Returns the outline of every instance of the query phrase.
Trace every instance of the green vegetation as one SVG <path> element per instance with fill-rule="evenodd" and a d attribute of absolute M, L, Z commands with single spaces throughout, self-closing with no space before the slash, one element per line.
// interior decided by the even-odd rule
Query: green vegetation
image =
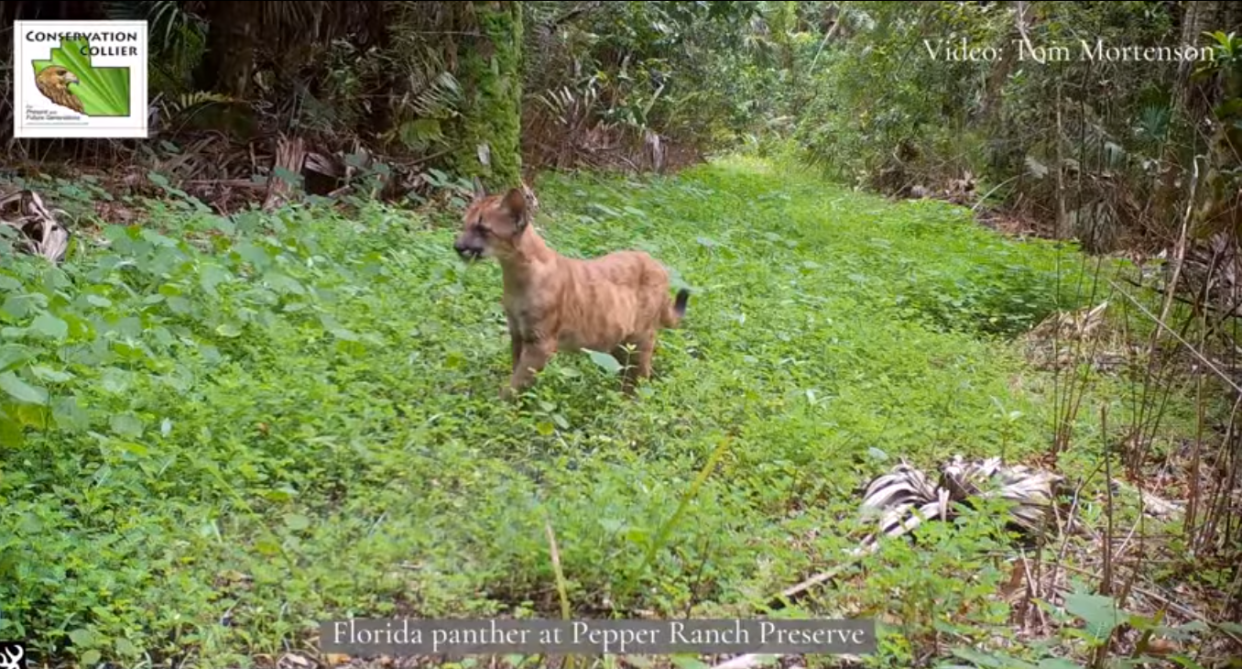
<path fill-rule="evenodd" d="M 663 259 L 693 291 L 687 327 L 664 336 L 655 380 L 631 401 L 590 357 L 558 357 L 520 408 L 496 402 L 509 365 L 495 266 L 463 267 L 451 251 L 452 229 L 432 228 L 426 218 L 368 203 L 350 217 L 319 206 L 221 217 L 170 189 L 139 226 L 104 228 L 100 246 L 86 241 L 61 268 L 28 259 L 2 269 L 4 445 L 0 637 L 37 639 L 39 652 L 67 652 L 86 665 L 107 658 L 131 667 L 147 652 L 161 664 L 192 655 L 203 666 L 235 666 L 303 637 L 321 618 L 354 614 L 440 616 L 559 615 L 544 524 L 554 527 L 573 611 L 653 609 L 661 614 L 741 611 L 840 556 L 861 533 L 854 488 L 899 456 L 924 464 L 951 452 L 1022 459 L 1047 446 L 1051 421 L 1043 380 L 992 334 L 1027 328 L 1056 308 L 1057 268 L 1076 261 L 1047 244 L 1011 242 L 979 227 L 960 209 L 933 203 L 893 205 L 762 164 L 737 158 L 666 179 L 578 177 L 548 180 L 541 191 L 545 237 L 567 254 L 595 254 L 627 245 L 643 248 Z M 903 571 L 869 576 L 860 595 L 866 606 L 883 606 L 894 579 L 933 572 L 963 624 L 1001 624 L 988 590 L 965 584 L 1002 573 L 956 547 L 952 557 L 905 552 Z M 723 459 L 666 534 L 660 533 L 712 452 L 724 444 Z M 908 667 L 910 639 L 887 640 L 882 663 Z M 1075 459 L 1091 460 L 1095 438 L 1089 419 L 1081 427 Z M 94 187 L 61 186 L 62 196 L 105 197 Z"/>
<path fill-rule="evenodd" d="M 752 617 L 777 593 L 816 574 L 833 573 L 780 614 L 877 618 L 884 626 L 872 667 L 1121 667 L 1155 654 L 1188 669 L 1240 654 L 1242 606 L 1237 318 L 1242 138 L 1242 12 L 1229 3 L 693 2 L 88 2 L 0 2 L 0 26 L 17 19 L 148 20 L 152 135 L 145 141 L 14 140 L 0 180 L 0 639 L 26 639 L 54 667 L 309 669 L 343 664 L 319 655 L 313 635 L 320 620 L 341 616 Z M 579 257 L 638 247 L 663 260 L 692 292 L 685 327 L 661 337 L 653 381 L 626 399 L 607 356 L 557 356 L 520 405 L 497 401 L 511 366 L 496 265 L 463 266 L 451 241 L 473 175 L 495 190 L 530 182 L 541 205 L 537 223 L 556 250 Z M 903 459 L 928 470 L 956 455 L 1043 466 L 1064 475 L 1071 490 L 1050 545 L 1020 547 L 997 531 L 999 515 L 980 509 L 854 561 L 846 556 L 876 524 L 859 516 L 860 485 Z M 1212 63 L 982 60 L 946 60 L 933 47 L 1071 46 L 1098 38 L 1117 46 L 1210 46 Z M 76 72 L 88 111 L 119 112 L 129 101 L 113 71 L 82 69 L 69 45 L 52 57 Z M 75 235 L 63 264 L 26 256 L 17 236 L 41 237 L 55 218 Z M 0 89 L 8 89 L 19 65 L 0 61 Z M 18 111 L 0 95 L 0 133 Z M 13 31 L 0 31 L 0 60 L 10 57 Z"/>

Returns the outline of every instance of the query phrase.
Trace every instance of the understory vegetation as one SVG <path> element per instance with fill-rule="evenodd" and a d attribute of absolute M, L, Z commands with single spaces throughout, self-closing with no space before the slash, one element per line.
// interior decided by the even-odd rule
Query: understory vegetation
<path fill-rule="evenodd" d="M 33 258 L 3 269 L 7 456 L 0 492 L 5 507 L 4 634 L 80 661 L 225 666 L 300 648 L 318 620 L 347 615 L 558 616 L 560 606 L 545 527 L 554 529 L 569 607 L 576 613 L 741 614 L 815 569 L 836 563 L 869 528 L 858 516 L 856 488 L 900 457 L 927 463 L 951 453 L 1025 460 L 1046 450 L 1054 421 L 1052 376 L 1030 368 L 1007 340 L 1060 308 L 1089 304 L 1080 259 L 1045 244 L 1010 242 L 976 225 L 963 210 L 932 202 L 896 206 L 755 161 L 736 159 L 670 178 L 567 177 L 544 182 L 540 224 L 550 242 L 574 255 L 633 245 L 661 257 L 693 291 L 687 326 L 662 339 L 656 380 L 627 401 L 605 369 L 586 356 L 556 358 L 524 405 L 509 407 L 496 400 L 509 366 L 495 267 L 462 265 L 451 251 L 451 227 L 367 201 L 349 216 L 320 204 L 224 218 L 177 194 L 146 202 L 142 226 L 106 226 L 59 268 Z M 981 519 L 943 544 L 883 554 L 854 574 L 858 587 L 826 592 L 810 610 L 890 616 L 881 664 L 906 667 L 941 636 L 984 639 L 1005 631 L 1008 611 L 991 600 L 1008 571 L 976 551 L 1003 547 Z M 1085 474 L 1101 456 L 1107 440 L 1087 413 L 1061 466 Z M 1134 420 L 1124 380 L 1102 378 L 1083 404 L 1109 407 L 1119 425 Z M 1194 407 L 1176 398 L 1155 438 L 1163 444 L 1193 434 Z M 61 184 L 62 201 L 84 206 L 104 194 L 91 187 Z M 1092 497 L 1105 480 L 1098 475 L 1074 477 Z M 718 464 L 675 517 L 714 453 Z"/>
<path fill-rule="evenodd" d="M 762 615 L 876 619 L 880 648 L 866 657 L 754 658 L 749 666 L 1109 668 L 1156 666 L 1223 669 L 1242 655 L 1242 452 L 1239 426 L 1237 197 L 1241 13 L 1226 2 L 876 2 L 155 2 L 12 2 L 0 7 L 0 85 L 11 86 L 11 19 L 148 19 L 151 27 L 152 136 L 146 140 L 7 140 L 0 189 L 0 638 L 25 642 L 34 666 L 135 669 L 570 665 L 565 658 L 354 658 L 320 652 L 319 622 L 345 618 L 749 618 Z M 690 298 L 684 327 L 661 334 L 653 378 L 627 398 L 611 355 L 557 355 L 519 403 L 499 400 L 511 368 L 499 266 L 462 263 L 452 246 L 475 177 L 494 190 L 530 184 L 538 201 L 535 225 L 553 249 L 575 258 L 640 248 L 664 263 Z M 954 457 L 1025 465 L 1064 477 L 1053 528 L 1016 542 L 1003 509 L 980 506 L 857 554 L 878 523 L 859 511 L 865 484 L 903 462 L 930 472 Z M 1096 40 L 1133 47 L 1193 44 L 1213 54 L 1201 63 L 947 58 L 954 46 L 1076 45 Z M 710 667 L 727 656 L 644 657 L 579 658 L 577 666 Z M 72 233 L 67 248 L 32 242 L 56 223 Z M 0 98 L 0 133 L 20 112 Z"/>

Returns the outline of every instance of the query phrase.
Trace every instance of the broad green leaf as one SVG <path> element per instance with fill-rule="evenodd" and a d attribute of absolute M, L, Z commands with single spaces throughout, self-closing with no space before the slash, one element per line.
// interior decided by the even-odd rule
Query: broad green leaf
<path fill-rule="evenodd" d="M 60 429 L 72 432 L 86 430 L 90 425 L 90 420 L 88 415 L 75 397 L 58 397 L 52 401 L 52 415 L 53 421 Z"/>
<path fill-rule="evenodd" d="M 94 644 L 94 635 L 90 630 L 83 628 L 71 630 L 68 634 L 69 639 L 75 646 L 88 647 Z"/>
<path fill-rule="evenodd" d="M 9 295 L 0 308 L 0 312 L 10 317 L 15 320 L 23 320 L 28 317 L 37 306 L 38 301 L 35 295 Z"/>
<path fill-rule="evenodd" d="M 961 647 L 951 648 L 951 654 L 973 663 L 978 667 L 998 669 L 1038 669 L 1035 665 L 1025 662 L 1004 654 L 995 654 L 982 652 L 971 648 Z"/>
<path fill-rule="evenodd" d="M 333 336 L 347 342 L 358 342 L 362 340 L 354 331 L 341 327 L 333 327 L 330 331 Z"/>
<path fill-rule="evenodd" d="M 255 549 L 261 554 L 267 556 L 272 556 L 279 555 L 282 550 L 280 544 L 276 541 L 270 538 L 264 538 L 259 540 L 255 544 Z"/>
<path fill-rule="evenodd" d="M 186 315 L 192 312 L 193 308 L 189 300 L 181 297 L 172 297 L 166 300 L 167 306 L 174 314 L 181 315 Z"/>
<path fill-rule="evenodd" d="M 215 229 L 226 235 L 232 235 L 236 233 L 237 228 L 232 219 L 224 216 L 214 216 L 211 220 Z"/>
<path fill-rule="evenodd" d="M 617 373 L 622 370 L 622 366 L 613 355 L 591 350 L 585 350 L 592 361 L 601 368 L 610 373 Z"/>
<path fill-rule="evenodd" d="M 0 346 L 0 371 L 6 371 L 17 368 L 33 359 L 35 354 L 33 350 L 25 346 L 12 344 Z"/>
<path fill-rule="evenodd" d="M 116 435 L 127 438 L 135 439 L 141 436 L 143 430 L 143 426 L 141 421 L 138 417 L 131 413 L 114 414 L 109 420 L 109 424 L 111 429 Z"/>
<path fill-rule="evenodd" d="M 132 642 L 128 638 L 120 637 L 114 641 L 114 647 L 119 655 L 130 657 L 135 657 L 141 655 L 141 650 Z"/>
<path fill-rule="evenodd" d="M 218 295 L 217 290 L 218 286 L 233 280 L 233 275 L 223 268 L 217 265 L 211 264 L 207 264 L 202 269 L 200 277 L 200 285 L 206 292 L 214 297 Z"/>
<path fill-rule="evenodd" d="M 27 512 L 22 514 L 21 518 L 18 525 L 18 529 L 22 532 L 29 535 L 36 535 L 44 531 L 46 525 L 39 516 L 34 513 Z"/>
<path fill-rule="evenodd" d="M 464 355 L 457 351 L 450 351 L 446 356 L 444 362 L 445 368 L 455 370 L 462 369 L 467 365 L 467 360 Z"/>
<path fill-rule="evenodd" d="M 41 406 L 30 404 L 22 404 L 12 408 L 16 416 L 18 423 L 25 427 L 41 431 L 47 428 L 47 418 L 46 409 Z"/>
<path fill-rule="evenodd" d="M 696 657 L 688 655 L 675 655 L 671 657 L 671 662 L 679 669 L 709 669 L 709 666 Z"/>
<path fill-rule="evenodd" d="M 131 442 L 125 442 L 120 444 L 121 449 L 127 453 L 134 456 L 143 457 L 150 455 L 150 449 L 140 444 Z"/>
<path fill-rule="evenodd" d="M 269 272 L 265 275 L 264 279 L 271 288 L 281 294 L 304 295 L 305 290 L 301 283 L 286 275 L 278 272 Z"/>
<path fill-rule="evenodd" d="M 275 502 L 286 502 L 292 500 L 297 494 L 295 490 L 287 487 L 284 488 L 274 489 L 266 491 L 262 494 L 265 499 Z"/>
<path fill-rule="evenodd" d="M 1086 632 L 1099 641 L 1106 639 L 1118 625 L 1125 621 L 1125 617 L 1118 611 L 1115 601 L 1110 597 L 1077 592 L 1065 595 L 1065 608 L 1067 612 L 1082 619 L 1086 624 Z"/>
<path fill-rule="evenodd" d="M 11 448 L 16 448 L 23 445 L 25 436 L 23 427 L 20 423 L 14 420 L 4 412 L 0 412 L 0 445 Z"/>
<path fill-rule="evenodd" d="M 1242 636 L 1242 623 L 1226 622 L 1215 623 L 1217 627 L 1226 632 L 1236 635 Z"/>
<path fill-rule="evenodd" d="M 0 389 L 7 393 L 11 398 L 24 403 L 42 405 L 46 404 L 49 398 L 48 391 L 44 388 L 33 386 L 20 378 L 12 372 L 2 372 L 0 376 Z"/>
<path fill-rule="evenodd" d="M 100 378 L 100 387 L 106 392 L 114 394 L 123 394 L 127 392 L 133 384 L 134 374 L 125 370 L 112 367 L 107 367 L 102 370 Z"/>
<path fill-rule="evenodd" d="M 1063 658 L 1046 658 L 1039 660 L 1038 669 L 1083 669 L 1082 665 Z"/>
<path fill-rule="evenodd" d="M 260 247 L 250 243 L 241 243 L 234 249 L 242 261 L 249 263 L 259 270 L 265 270 L 271 263 L 271 259 L 267 251 Z"/>
<path fill-rule="evenodd" d="M 59 370 L 55 370 L 45 366 L 39 365 L 35 365 L 30 368 L 31 373 L 37 378 L 43 381 L 51 383 L 65 383 L 70 381 L 76 377 L 73 374 Z"/>

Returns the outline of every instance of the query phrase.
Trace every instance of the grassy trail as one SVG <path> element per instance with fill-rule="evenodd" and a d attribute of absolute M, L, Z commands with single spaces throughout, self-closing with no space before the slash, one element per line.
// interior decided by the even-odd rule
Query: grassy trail
<path fill-rule="evenodd" d="M 307 210 L 224 220 L 183 200 L 157 206 L 143 227 L 106 229 L 111 245 L 77 252 L 62 270 L 25 262 L 1 268 L 5 410 L 0 479 L 0 638 L 37 639 L 42 651 L 136 666 L 144 657 L 216 667 L 281 653 L 325 617 L 408 614 L 427 617 L 560 614 L 544 521 L 555 529 L 570 602 L 584 616 L 610 606 L 669 615 L 729 615 L 835 562 L 866 530 L 856 519 L 857 486 L 902 456 L 923 465 L 953 453 L 1023 459 L 1047 447 L 1052 428 L 1046 384 L 1003 339 L 1033 325 L 1055 307 L 1058 258 L 1050 247 L 1004 241 L 951 207 L 930 203 L 893 205 L 737 158 L 654 182 L 573 177 L 541 183 L 541 230 L 554 249 L 579 256 L 638 246 L 666 262 L 693 291 L 684 330 L 665 333 L 655 358 L 656 377 L 634 402 L 622 398 L 609 374 L 586 357 L 556 357 L 523 407 L 504 407 L 495 400 L 509 367 L 496 266 L 462 267 L 451 250 L 452 229 L 371 206 L 353 218 Z M 966 625 L 1004 624 L 987 588 L 1008 574 L 964 552 L 950 557 L 895 553 L 850 593 L 828 592 L 817 605 L 858 615 L 961 607 Z M 722 439 L 724 459 L 674 525 L 665 525 Z M 899 667 L 907 662 L 909 628 L 886 643 L 883 658 Z M 901 579 L 924 579 L 927 587 L 894 601 L 887 586 Z M 1076 439 L 1090 446 L 1094 432 L 1086 420 Z"/>

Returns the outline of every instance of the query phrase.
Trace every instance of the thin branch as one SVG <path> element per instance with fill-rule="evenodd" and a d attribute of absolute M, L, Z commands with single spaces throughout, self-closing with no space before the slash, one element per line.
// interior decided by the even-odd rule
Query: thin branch
<path fill-rule="evenodd" d="M 817 62 L 825 46 L 839 31 L 844 19 L 844 9 L 838 9 L 838 14 L 831 28 L 825 34 L 818 47 L 815 55 L 808 69 L 808 72 L 813 72 Z"/>
<path fill-rule="evenodd" d="M 818 574 L 806 580 L 783 591 L 769 602 L 769 608 L 782 608 L 786 601 L 793 602 L 816 587 L 832 580 L 842 572 L 853 565 L 862 557 L 875 551 L 880 544 L 876 542 L 852 551 L 848 561 L 829 570 Z"/>
<path fill-rule="evenodd" d="M 1159 321 L 1166 321 L 1172 305 L 1173 295 L 1176 289 L 1184 264 L 1189 232 L 1189 225 L 1193 210 L 1193 206 L 1199 175 L 1198 160 L 1194 159 L 1192 163 L 1192 176 L 1186 208 L 1183 216 L 1182 225 L 1176 247 L 1174 273 L 1168 285 L 1162 312 Z"/>
<path fill-rule="evenodd" d="M 1145 308 L 1131 296 L 1120 289 L 1115 282 L 1109 280 L 1110 284 L 1115 288 L 1133 304 L 1156 324 L 1169 333 L 1210 369 L 1214 372 L 1226 383 L 1237 392 L 1242 393 L 1242 387 L 1240 387 L 1222 371 L 1163 321 Z"/>

